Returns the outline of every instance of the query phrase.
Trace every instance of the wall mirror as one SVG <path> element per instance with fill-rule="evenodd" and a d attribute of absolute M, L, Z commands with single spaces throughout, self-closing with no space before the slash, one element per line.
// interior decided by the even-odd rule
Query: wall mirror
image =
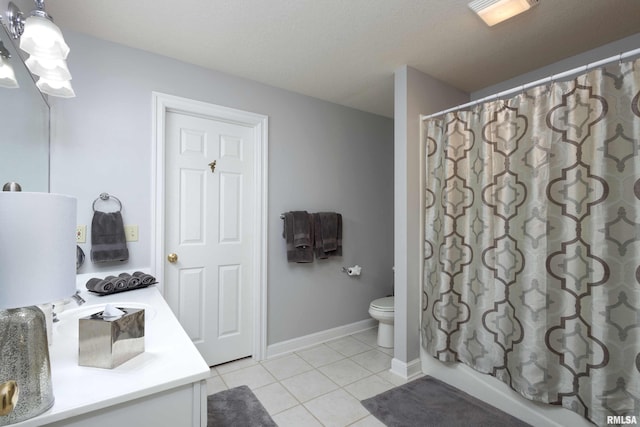
<path fill-rule="evenodd" d="M 22 191 L 37 192 L 49 192 L 49 152 L 50 130 L 50 110 L 47 101 L 37 88 L 31 74 L 26 67 L 14 43 L 7 32 L 3 21 L 0 25 L 0 40 L 12 56 L 9 60 L 13 67 L 18 83 L 20 87 L 16 89 L 0 88 L 0 190 L 4 183 L 14 181 L 21 185 Z"/>

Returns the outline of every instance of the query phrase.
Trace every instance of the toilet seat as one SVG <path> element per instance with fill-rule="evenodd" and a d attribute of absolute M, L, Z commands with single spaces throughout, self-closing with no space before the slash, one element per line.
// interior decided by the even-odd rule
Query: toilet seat
<path fill-rule="evenodd" d="M 394 297 L 392 296 L 390 297 L 386 297 L 377 299 L 371 302 L 370 308 L 380 312 L 394 312 Z"/>

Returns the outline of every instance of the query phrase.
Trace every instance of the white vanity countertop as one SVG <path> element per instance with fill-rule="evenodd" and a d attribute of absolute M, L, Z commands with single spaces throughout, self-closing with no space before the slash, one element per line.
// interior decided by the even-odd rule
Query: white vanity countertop
<path fill-rule="evenodd" d="M 61 321 L 54 323 L 52 343 L 50 350 L 53 389 L 55 400 L 53 407 L 41 415 L 12 425 L 19 426 L 38 426 L 82 414 L 206 379 L 210 375 L 210 370 L 156 287 L 151 287 L 101 297 L 85 291 L 80 294 L 87 302 L 79 307 L 73 302 L 66 305 L 67 309 L 58 316 Z M 112 369 L 78 366 L 78 319 L 103 310 L 106 303 L 120 307 L 145 308 L 145 352 Z"/>

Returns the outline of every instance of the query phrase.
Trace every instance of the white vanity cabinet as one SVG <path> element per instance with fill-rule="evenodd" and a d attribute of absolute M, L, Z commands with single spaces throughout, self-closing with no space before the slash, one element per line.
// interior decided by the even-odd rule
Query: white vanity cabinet
<path fill-rule="evenodd" d="M 87 301 L 79 307 L 72 303 L 68 304 L 53 327 L 53 342 L 50 348 L 53 387 L 55 402 L 52 408 L 37 417 L 12 425 L 21 427 L 30 426 L 129 426 L 145 426 L 164 427 L 185 426 L 206 427 L 206 380 L 210 372 L 208 367 L 155 286 L 147 288 L 101 297 L 84 292 L 80 295 Z M 102 310 L 107 303 L 122 307 L 145 309 L 145 351 L 114 369 L 106 369 L 78 366 L 78 319 Z"/>

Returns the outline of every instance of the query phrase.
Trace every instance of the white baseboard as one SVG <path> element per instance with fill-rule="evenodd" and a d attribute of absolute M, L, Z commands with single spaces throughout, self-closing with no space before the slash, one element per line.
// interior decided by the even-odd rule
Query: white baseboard
<path fill-rule="evenodd" d="M 267 346 L 266 358 L 268 359 L 310 347 L 317 345 L 330 340 L 339 338 L 372 328 L 377 325 L 377 321 L 373 319 L 368 319 L 357 322 L 322 331 L 308 335 L 277 343 L 273 344 Z"/>
<path fill-rule="evenodd" d="M 422 374 L 420 357 L 408 362 L 403 362 L 398 359 L 393 358 L 391 363 L 391 367 L 390 372 L 403 378 L 408 380 L 418 376 Z"/>

